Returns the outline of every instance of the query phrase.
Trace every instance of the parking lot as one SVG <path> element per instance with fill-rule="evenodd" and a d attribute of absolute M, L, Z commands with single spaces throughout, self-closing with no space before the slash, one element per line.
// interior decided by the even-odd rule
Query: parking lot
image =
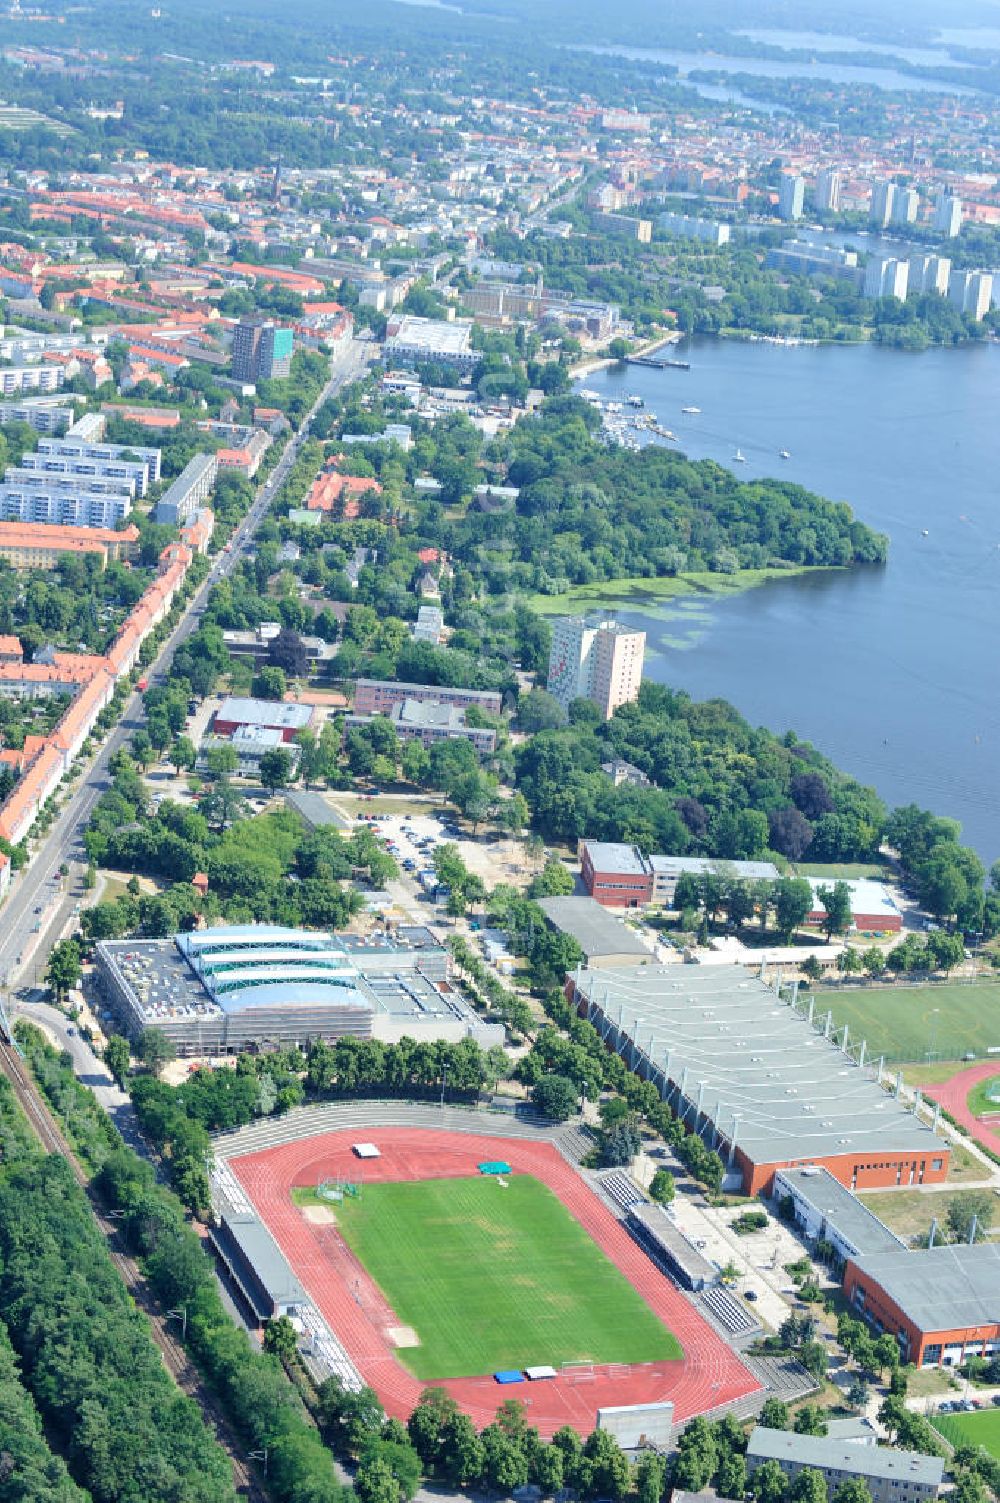
<path fill-rule="evenodd" d="M 421 870 L 432 870 L 434 851 L 443 844 L 454 843 L 468 869 L 481 877 L 487 889 L 502 883 L 521 885 L 531 878 L 534 869 L 519 841 L 508 838 L 475 839 L 470 836 L 447 809 L 434 807 L 433 812 L 393 814 L 381 812 L 367 817 L 361 808 L 357 813 L 358 822 L 367 824 L 385 837 L 391 852 L 400 865 L 405 878 L 418 885 Z"/>

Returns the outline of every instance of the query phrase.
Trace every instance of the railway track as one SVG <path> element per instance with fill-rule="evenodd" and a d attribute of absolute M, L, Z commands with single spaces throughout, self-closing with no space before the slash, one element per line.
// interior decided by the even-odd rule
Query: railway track
<path fill-rule="evenodd" d="M 69 1143 L 40 1093 L 16 1048 L 5 1040 L 0 1040 L 0 1070 L 9 1082 L 31 1128 L 46 1152 L 58 1154 L 65 1159 L 77 1184 L 87 1193 L 96 1220 L 107 1242 L 110 1257 L 136 1304 L 147 1316 L 153 1337 L 169 1373 L 183 1392 L 197 1402 L 216 1438 L 229 1457 L 238 1493 L 252 1503 L 269 1503 L 269 1496 L 240 1454 L 228 1422 L 207 1390 L 181 1342 L 170 1331 L 166 1318 L 157 1308 L 137 1263 L 119 1247 L 120 1231 L 114 1220 L 107 1216 L 95 1202 L 88 1180 Z"/>

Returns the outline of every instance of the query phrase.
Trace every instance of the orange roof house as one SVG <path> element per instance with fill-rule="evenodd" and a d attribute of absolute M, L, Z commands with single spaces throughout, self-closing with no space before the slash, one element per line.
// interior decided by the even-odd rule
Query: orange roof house
<path fill-rule="evenodd" d="M 314 480 L 306 499 L 306 508 L 313 511 L 333 512 L 341 508 L 345 519 L 357 518 L 360 511 L 359 498 L 368 493 L 382 494 L 382 488 L 379 482 L 371 477 L 359 477 L 343 475 L 338 472 L 323 472 Z"/>

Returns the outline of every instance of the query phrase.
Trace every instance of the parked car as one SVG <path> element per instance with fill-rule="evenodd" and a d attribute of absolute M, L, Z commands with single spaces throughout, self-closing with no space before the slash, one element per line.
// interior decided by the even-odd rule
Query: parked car
<path fill-rule="evenodd" d="M 744 1297 L 748 1302 L 753 1303 L 757 1302 L 758 1296 L 756 1292 L 752 1289 L 748 1289 L 744 1291 Z"/>

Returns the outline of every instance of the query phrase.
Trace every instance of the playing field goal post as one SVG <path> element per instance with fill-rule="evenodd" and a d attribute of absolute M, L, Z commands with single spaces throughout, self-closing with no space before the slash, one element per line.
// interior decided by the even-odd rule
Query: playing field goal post
<path fill-rule="evenodd" d="M 341 1177 L 323 1179 L 317 1188 L 317 1197 L 324 1202 L 342 1203 L 347 1199 L 360 1199 L 362 1192 L 362 1181 L 358 1179 L 348 1179 Z"/>

